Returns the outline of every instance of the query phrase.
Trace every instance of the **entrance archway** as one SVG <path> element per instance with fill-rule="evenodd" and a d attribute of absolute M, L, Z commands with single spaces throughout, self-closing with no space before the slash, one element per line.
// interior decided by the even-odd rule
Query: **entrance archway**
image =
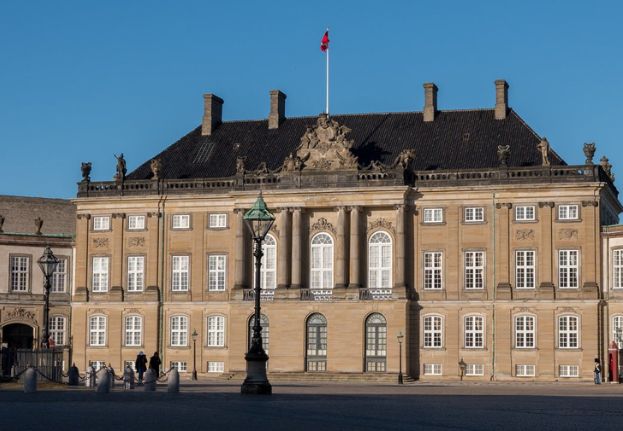
<path fill-rule="evenodd" d="M 33 349 L 33 329 L 31 326 L 24 324 L 16 323 L 14 324 L 5 325 L 2 329 L 2 342 L 7 344 L 8 348 L 15 349 Z"/>

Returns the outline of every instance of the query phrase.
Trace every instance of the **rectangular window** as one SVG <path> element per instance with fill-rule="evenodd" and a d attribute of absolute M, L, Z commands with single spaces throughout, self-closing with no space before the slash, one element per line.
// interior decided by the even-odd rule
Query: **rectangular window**
<path fill-rule="evenodd" d="M 443 321 L 441 316 L 424 316 L 424 348 L 441 348 L 442 346 Z"/>
<path fill-rule="evenodd" d="M 579 377 L 579 369 L 578 365 L 560 365 L 559 368 L 559 377 L 564 378 L 568 378 Z"/>
<path fill-rule="evenodd" d="M 224 371 L 224 362 L 220 362 L 210 361 L 208 363 L 208 372 L 211 373 L 223 373 Z"/>
<path fill-rule="evenodd" d="M 29 284 L 30 261 L 30 257 L 26 256 L 10 256 L 11 280 L 11 290 L 14 292 L 27 292 Z"/>
<path fill-rule="evenodd" d="M 207 343 L 208 347 L 222 347 L 226 344 L 224 343 L 225 335 L 225 318 L 222 316 L 209 316 L 207 320 L 208 328 L 208 332 Z"/>
<path fill-rule="evenodd" d="M 516 221 L 533 221 L 536 219 L 535 212 L 535 206 L 516 206 L 515 217 Z"/>
<path fill-rule="evenodd" d="M 523 364 L 519 364 L 515 366 L 515 371 L 516 377 L 534 377 L 535 375 L 535 365 L 529 364 L 531 365 Z"/>
<path fill-rule="evenodd" d="M 94 216 L 93 219 L 93 230 L 96 231 L 105 231 L 110 230 L 110 217 L 108 216 Z"/>
<path fill-rule="evenodd" d="M 515 254 L 516 289 L 531 289 L 535 288 L 535 251 L 531 250 L 518 250 Z"/>
<path fill-rule="evenodd" d="M 481 316 L 466 316 L 464 319 L 464 342 L 465 348 L 484 348 L 484 318 Z"/>
<path fill-rule="evenodd" d="M 210 214 L 209 216 L 209 220 L 208 227 L 211 228 L 226 228 L 227 226 L 227 214 L 223 213 L 218 213 L 220 214 Z"/>
<path fill-rule="evenodd" d="M 424 289 L 442 289 L 442 252 L 426 252 L 424 255 Z"/>
<path fill-rule="evenodd" d="M 620 349 L 623 344 L 623 315 L 617 315 L 612 317 L 612 339 L 616 342 Z"/>
<path fill-rule="evenodd" d="M 125 346 L 142 346 L 142 316 L 125 316 Z"/>
<path fill-rule="evenodd" d="M 60 258 L 59 263 L 52 277 L 51 292 L 58 293 L 63 293 L 66 291 L 67 275 L 67 264 L 68 260 L 64 258 Z"/>
<path fill-rule="evenodd" d="M 425 208 L 424 211 L 424 223 L 439 223 L 443 222 L 443 209 L 441 208 Z"/>
<path fill-rule="evenodd" d="M 171 342 L 171 346 L 180 347 L 187 346 L 188 342 L 188 320 L 186 316 L 173 316 L 170 320 L 171 329 L 170 334 Z"/>
<path fill-rule="evenodd" d="M 532 316 L 516 316 L 515 319 L 515 348 L 535 348 L 535 318 Z"/>
<path fill-rule="evenodd" d="M 424 364 L 424 375 L 442 375 L 442 368 L 441 364 Z"/>
<path fill-rule="evenodd" d="M 619 289 L 623 288 L 623 249 L 616 249 L 612 251 L 613 259 L 613 289 Z"/>
<path fill-rule="evenodd" d="M 107 318 L 104 316 L 92 316 L 89 320 L 89 346 L 106 346 L 106 330 Z"/>
<path fill-rule="evenodd" d="M 186 214 L 177 214 L 172 216 L 172 228 L 175 229 L 186 229 L 190 228 L 190 215 Z"/>
<path fill-rule="evenodd" d="M 182 373 L 183 372 L 187 372 L 187 362 L 183 361 L 171 361 L 170 364 L 170 368 L 176 368 L 178 372 Z"/>
<path fill-rule="evenodd" d="M 578 205 L 558 205 L 558 220 L 577 220 L 579 217 Z"/>
<path fill-rule="evenodd" d="M 109 257 L 93 257 L 92 265 L 93 267 L 92 271 L 93 275 L 92 286 L 92 292 L 104 292 L 108 291 L 109 267 Z"/>
<path fill-rule="evenodd" d="M 465 279 L 465 289 L 484 289 L 485 252 L 481 251 L 469 251 L 464 253 L 465 271 L 464 275 Z"/>
<path fill-rule="evenodd" d="M 208 258 L 208 291 L 225 291 L 226 261 L 226 255 L 210 255 Z"/>
<path fill-rule="evenodd" d="M 559 288 L 579 288 L 578 279 L 579 257 L 579 250 L 559 250 Z"/>
<path fill-rule="evenodd" d="M 484 220 L 484 208 L 480 207 L 469 207 L 464 209 L 464 221 L 469 223 L 470 222 L 483 222 Z"/>
<path fill-rule="evenodd" d="M 130 215 L 128 218 L 128 229 L 131 230 L 141 230 L 145 229 L 145 216 L 141 215 Z"/>
<path fill-rule="evenodd" d="M 65 345 L 65 326 L 66 319 L 62 316 L 53 316 L 49 318 L 49 334 L 53 341 L 56 346 L 61 346 Z"/>
<path fill-rule="evenodd" d="M 90 360 L 89 363 L 89 367 L 94 367 L 96 371 L 99 371 L 101 369 L 106 367 L 106 362 L 104 361 L 94 360 Z"/>
<path fill-rule="evenodd" d="M 567 315 L 565 316 L 560 316 L 558 326 L 558 341 L 559 339 L 558 348 L 579 348 L 579 326 L 578 322 L 579 318 L 576 316 L 571 316 Z"/>
<path fill-rule="evenodd" d="M 484 376 L 484 365 L 482 364 L 466 364 L 466 368 L 465 375 L 468 376 Z"/>
<path fill-rule="evenodd" d="M 128 256 L 128 265 L 127 269 L 128 273 L 128 292 L 138 292 L 143 291 L 144 287 L 144 256 Z"/>
<path fill-rule="evenodd" d="M 172 256 L 172 291 L 189 291 L 189 256 Z"/>

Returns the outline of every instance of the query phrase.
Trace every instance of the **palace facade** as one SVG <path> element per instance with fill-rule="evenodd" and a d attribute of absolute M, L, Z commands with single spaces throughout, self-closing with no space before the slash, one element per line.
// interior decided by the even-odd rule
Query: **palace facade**
<path fill-rule="evenodd" d="M 242 218 L 261 192 L 276 221 L 264 244 L 262 279 L 262 323 L 269 373 L 345 374 L 394 377 L 400 370 L 420 380 L 579 380 L 592 378 L 594 358 L 606 359 L 608 341 L 607 286 L 602 280 L 601 226 L 617 223 L 621 206 L 607 160 L 593 164 L 595 146 L 586 143 L 581 163 L 569 165 L 509 107 L 507 82 L 495 81 L 495 108 L 454 111 L 437 110 L 437 86 L 426 83 L 424 112 L 365 114 L 288 118 L 285 114 L 285 93 L 271 90 L 268 120 L 222 122 L 223 99 L 205 94 L 203 124 L 126 176 L 124 159 L 119 161 L 114 182 L 91 182 L 87 169 L 78 187 L 74 290 L 72 298 L 73 361 L 83 370 L 89 363 L 110 363 L 116 368 L 133 361 L 139 351 L 160 352 L 164 366 L 192 371 L 194 346 L 198 372 L 244 374 L 253 305 L 253 266 L 250 236 Z"/>

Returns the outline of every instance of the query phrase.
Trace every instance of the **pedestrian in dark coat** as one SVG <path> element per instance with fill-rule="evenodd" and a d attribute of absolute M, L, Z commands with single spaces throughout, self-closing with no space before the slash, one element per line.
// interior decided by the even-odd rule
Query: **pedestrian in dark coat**
<path fill-rule="evenodd" d="M 135 367 L 138 374 L 138 384 L 142 384 L 143 379 L 143 375 L 147 368 L 147 360 L 146 356 L 143 351 L 140 351 L 136 358 L 135 363 Z"/>
<path fill-rule="evenodd" d="M 153 356 L 150 358 L 149 363 L 149 369 L 153 370 L 154 374 L 155 372 L 155 377 L 158 378 L 160 374 L 160 370 L 161 360 L 160 360 L 158 352 L 155 352 Z"/>

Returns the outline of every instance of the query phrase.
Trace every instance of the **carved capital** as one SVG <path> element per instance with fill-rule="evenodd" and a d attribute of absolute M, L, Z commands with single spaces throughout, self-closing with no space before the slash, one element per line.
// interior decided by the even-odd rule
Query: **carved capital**
<path fill-rule="evenodd" d="M 503 208 L 510 209 L 512 208 L 512 203 L 496 203 L 496 208 L 499 209 Z"/>
<path fill-rule="evenodd" d="M 124 219 L 126 216 L 126 214 L 124 213 L 113 213 L 112 216 L 113 219 L 118 218 Z"/>
<path fill-rule="evenodd" d="M 599 202 L 595 201 L 585 200 L 587 201 L 582 201 L 582 206 L 585 207 L 591 206 L 593 207 L 597 207 Z"/>
<path fill-rule="evenodd" d="M 91 217 L 91 215 L 89 214 L 77 214 L 76 216 L 78 220 L 85 219 L 85 220 L 89 220 Z"/>
<path fill-rule="evenodd" d="M 363 213 L 363 208 L 360 206 L 350 206 L 346 208 L 351 212 Z"/>
<path fill-rule="evenodd" d="M 538 204 L 539 208 L 549 207 L 550 208 L 554 208 L 555 204 L 554 202 L 539 202 Z"/>

